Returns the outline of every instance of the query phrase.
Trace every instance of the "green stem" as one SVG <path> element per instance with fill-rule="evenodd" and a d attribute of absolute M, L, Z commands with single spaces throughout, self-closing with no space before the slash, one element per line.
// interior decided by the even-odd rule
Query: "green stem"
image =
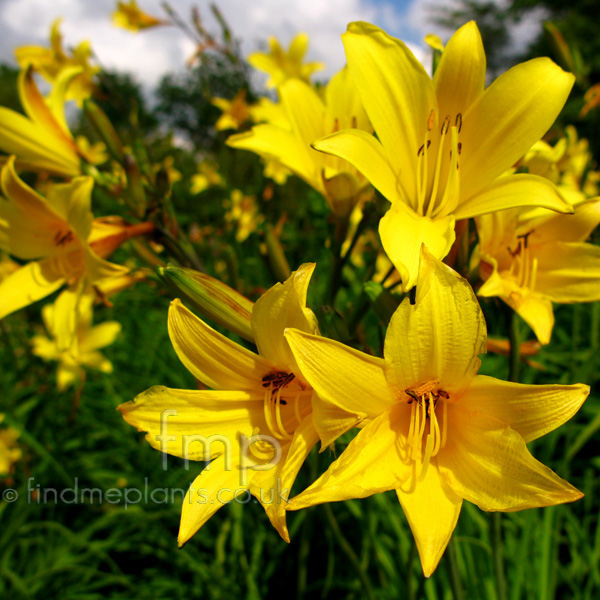
<path fill-rule="evenodd" d="M 512 382 L 519 382 L 520 360 L 519 320 L 518 314 L 511 309 L 508 309 L 507 314 L 508 338 L 510 347 L 509 354 L 509 371 L 508 380 Z"/>
<path fill-rule="evenodd" d="M 458 565 L 458 561 L 454 536 L 450 541 L 446 553 L 448 559 L 447 562 L 449 572 L 451 588 L 452 588 L 454 600 L 463 600 L 464 596 Z"/>
<path fill-rule="evenodd" d="M 374 600 L 374 597 L 370 581 L 358 557 L 342 533 L 329 503 L 325 503 L 323 507 L 332 532 L 342 551 L 346 556 L 356 571 L 361 581 L 365 595 L 370 600 Z"/>
<path fill-rule="evenodd" d="M 501 513 L 495 511 L 492 515 L 492 553 L 498 596 L 498 600 L 508 600 L 508 596 L 503 561 L 502 532 L 501 521 Z"/>

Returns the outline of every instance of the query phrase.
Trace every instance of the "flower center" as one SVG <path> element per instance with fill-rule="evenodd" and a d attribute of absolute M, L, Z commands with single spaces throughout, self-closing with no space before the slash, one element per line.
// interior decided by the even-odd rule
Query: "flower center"
<path fill-rule="evenodd" d="M 533 256 L 527 240 L 534 230 L 532 230 L 524 234 L 517 236 L 518 245 L 514 251 L 508 246 L 508 251 L 512 257 L 511 266 L 509 272 L 516 280 L 518 286 L 522 288 L 527 288 L 534 292 L 537 277 L 538 259 Z"/>
<path fill-rule="evenodd" d="M 407 403 L 411 406 L 411 413 L 408 437 L 409 459 L 422 464 L 419 480 L 424 480 L 431 458 L 435 457 L 446 444 L 447 434 L 447 402 L 450 398 L 448 393 L 439 387 L 439 382 L 434 380 L 413 388 L 405 389 L 408 399 Z M 441 416 L 439 404 L 441 403 Z"/>
<path fill-rule="evenodd" d="M 262 386 L 265 390 L 264 403 L 264 414 L 266 422 L 271 434 L 278 440 L 288 440 L 292 438 L 293 432 L 288 432 L 284 426 L 282 414 L 284 410 L 289 412 L 293 405 L 293 413 L 298 425 L 302 419 L 300 408 L 301 401 L 305 395 L 306 386 L 296 379 L 295 374 L 282 371 L 273 371 L 262 377 Z M 286 398 L 281 397 L 285 393 Z"/>
<path fill-rule="evenodd" d="M 424 141 L 417 151 L 417 213 L 431 218 L 442 217 L 452 213 L 458 204 L 458 173 L 459 165 L 458 158 L 462 150 L 462 144 L 458 141 L 460 132 L 462 128 L 462 113 L 458 113 L 455 117 L 453 126 L 451 115 L 446 115 L 441 125 L 439 135 L 434 129 L 436 111 L 432 110 L 428 119 Z M 436 152 L 433 164 L 430 157 L 431 152 Z"/>

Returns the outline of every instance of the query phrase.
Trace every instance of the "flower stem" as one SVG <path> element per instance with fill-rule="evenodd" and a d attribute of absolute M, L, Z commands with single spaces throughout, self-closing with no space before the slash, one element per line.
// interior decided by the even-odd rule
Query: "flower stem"
<path fill-rule="evenodd" d="M 454 537 L 452 537 L 449 543 L 446 553 L 448 560 L 447 562 L 453 596 L 454 600 L 464 600 L 464 593 L 461 582 L 459 570 L 455 541 Z"/>
<path fill-rule="evenodd" d="M 332 532 L 342 551 L 346 556 L 356 571 L 361 580 L 366 598 L 370 600 L 374 600 L 374 597 L 370 581 L 358 557 L 342 533 L 335 517 L 329 503 L 325 503 L 323 507 Z"/>
<path fill-rule="evenodd" d="M 495 512 L 491 514 L 492 528 L 492 553 L 498 596 L 498 600 L 508 600 L 508 596 L 503 561 L 502 532 L 501 523 L 501 513 Z"/>
<path fill-rule="evenodd" d="M 519 382 L 520 360 L 519 324 L 519 318 L 516 312 L 511 309 L 508 309 L 507 314 L 508 337 L 510 349 L 509 350 L 509 371 L 508 380 L 512 382 Z"/>

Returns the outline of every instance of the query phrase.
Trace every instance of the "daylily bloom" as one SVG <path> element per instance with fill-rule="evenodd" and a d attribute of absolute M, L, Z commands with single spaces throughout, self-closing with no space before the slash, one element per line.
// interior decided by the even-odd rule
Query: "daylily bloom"
<path fill-rule="evenodd" d="M 366 136 L 371 136 L 372 128 L 347 69 L 343 69 L 332 78 L 325 89 L 325 102 L 310 85 L 296 79 L 291 79 L 282 84 L 278 90 L 289 121 L 288 128 L 278 124 L 268 123 L 256 125 L 251 131 L 231 136 L 226 143 L 233 147 L 252 151 L 267 159 L 277 160 L 323 195 L 336 215 L 347 216 L 369 186 L 364 176 L 347 161 L 314 151 L 310 146 L 315 140 L 341 128 L 357 128 Z"/>
<path fill-rule="evenodd" d="M 320 503 L 364 497 L 395 489 L 416 541 L 425 577 L 432 575 L 451 537 L 465 499 L 488 511 L 511 511 L 575 501 L 583 494 L 532 457 L 525 444 L 553 430 L 575 414 L 590 391 L 586 385 L 521 385 L 477 374 L 480 364 L 478 356 L 486 349 L 486 327 L 481 310 L 469 283 L 428 253 L 423 253 L 414 306 L 406 297 L 391 319 L 385 340 L 384 359 L 376 358 L 333 341 L 290 329 L 285 333 L 303 375 L 316 391 L 313 403 L 315 425 L 325 447 L 356 424 L 362 429 L 325 473 L 302 493 L 291 499 L 288 509 L 295 510 Z"/>
<path fill-rule="evenodd" d="M 271 88 L 279 86 L 289 79 L 296 78 L 309 83 L 312 73 L 324 69 L 324 64 L 317 62 L 302 63 L 307 50 L 309 39 L 307 34 L 299 33 L 292 41 L 287 52 L 285 52 L 276 38 L 272 36 L 269 39 L 269 53 L 257 52 L 248 56 L 248 61 L 253 67 L 271 75 L 266 86 Z"/>
<path fill-rule="evenodd" d="M 67 67 L 58 74 L 49 97 L 45 99 L 38 90 L 33 77 L 33 66 L 20 71 L 18 79 L 19 96 L 26 116 L 4 107 L 0 107 L 0 150 L 17 156 L 17 167 L 24 170 L 45 171 L 65 177 L 73 177 L 81 174 L 81 159 L 85 158 L 88 162 L 92 162 L 96 155 L 87 155 L 84 148 L 78 147 L 69 130 L 64 111 L 65 96 L 70 84 L 82 71 L 80 67 Z"/>
<path fill-rule="evenodd" d="M 192 194 L 198 194 L 211 187 L 216 186 L 221 186 L 225 183 L 218 171 L 218 165 L 206 160 L 198 165 L 198 173 L 193 175 L 192 174 L 190 190 Z"/>
<path fill-rule="evenodd" d="M 219 131 L 231 129 L 237 130 L 246 122 L 250 120 L 251 116 L 250 112 L 250 108 L 246 101 L 246 90 L 241 89 L 231 101 L 223 98 L 213 98 L 211 101 L 213 105 L 220 109 L 222 112 L 214 127 Z"/>
<path fill-rule="evenodd" d="M 273 525 L 285 540 L 290 541 L 285 516 L 285 503 L 298 471 L 318 438 L 312 422 L 311 389 L 304 380 L 284 336 L 285 327 L 294 327 L 313 334 L 318 333 L 316 317 L 306 305 L 307 289 L 315 264 L 304 264 L 283 283 L 274 285 L 253 305 L 251 324 L 259 354 L 249 351 L 215 331 L 183 306 L 179 300 L 173 300 L 169 312 L 169 334 L 175 350 L 185 367 L 210 390 L 178 390 L 155 386 L 119 408 L 127 422 L 148 433 L 146 439 L 153 447 L 182 458 L 212 462 L 193 482 L 183 501 L 179 545 L 185 544 L 217 510 L 240 494 L 249 492 L 259 500 Z"/>
<path fill-rule="evenodd" d="M 584 242 L 600 222 L 600 199 L 577 206 L 574 215 L 559 215 L 552 213 L 536 217 L 539 211 L 529 213 L 523 209 L 514 209 L 476 218 L 479 240 L 479 249 L 474 256 L 480 258 L 480 274 L 485 281 L 478 294 L 485 297 L 498 296 L 522 317 L 534 331 L 540 343 L 549 344 L 554 323 L 552 302 L 565 303 L 600 301 L 600 247 Z"/>
<path fill-rule="evenodd" d="M 24 69 L 31 65 L 42 74 L 44 78 L 52 84 L 56 83 L 59 75 L 68 67 L 80 67 L 82 71 L 70 81 L 66 94 L 66 100 L 75 100 L 80 106 L 82 101 L 90 97 L 95 87 L 93 81 L 94 75 L 100 71 L 99 67 L 90 65 L 89 61 L 92 53 L 90 43 L 86 41 L 80 43 L 72 52 L 71 56 L 67 55 L 62 46 L 62 36 L 59 30 L 62 19 L 56 19 L 52 25 L 50 36 L 50 48 L 39 46 L 23 46 L 15 49 L 15 56 L 19 65 Z"/>
<path fill-rule="evenodd" d="M 99 350 L 113 343 L 121 330 L 121 324 L 115 321 L 108 321 L 92 327 L 94 293 L 90 292 L 81 297 L 76 310 L 76 324 L 74 341 L 68 349 L 61 349 L 59 341 L 60 332 L 55 325 L 63 322 L 69 316 L 57 315 L 57 310 L 72 310 L 59 300 L 52 304 L 45 305 L 42 311 L 42 315 L 45 327 L 49 337 L 42 335 L 35 335 L 32 340 L 34 354 L 46 360 L 58 361 L 57 380 L 58 391 L 63 391 L 76 382 L 81 381 L 85 375 L 84 366 L 106 373 L 111 373 L 113 369 L 112 363 L 101 354 Z"/>
<path fill-rule="evenodd" d="M 236 232 L 236 241 L 240 243 L 244 242 L 252 232 L 256 230 L 258 225 L 262 222 L 263 218 L 256 203 L 256 198 L 252 195 L 245 195 L 240 189 L 235 189 L 231 191 L 229 209 L 225 215 L 225 221 L 235 224 Z"/>
<path fill-rule="evenodd" d="M 486 60 L 478 28 L 473 21 L 459 29 L 448 42 L 432 81 L 423 67 L 404 44 L 373 25 L 358 22 L 350 24 L 343 37 L 349 69 L 378 138 L 357 130 L 341 131 L 313 144 L 315 149 L 347 159 L 393 204 L 380 223 L 379 230 L 385 250 L 401 274 L 404 292 L 413 287 L 416 281 L 422 243 L 439 259 L 447 255 L 455 239 L 454 221 L 517 206 L 539 206 L 563 212 L 571 212 L 570 206 L 547 180 L 527 174 L 517 174 L 500 178 L 551 126 L 564 104 L 575 79 L 546 58 L 535 59 L 511 68 L 484 91 Z"/>
<path fill-rule="evenodd" d="M 129 3 L 117 1 L 117 9 L 112 15 L 112 21 L 114 26 L 123 28 L 135 32 L 156 26 L 168 24 L 168 22 L 155 17 L 142 11 L 135 0 L 129 0 Z"/>
<path fill-rule="evenodd" d="M 0 476 L 4 476 L 9 474 L 13 464 L 21 458 L 22 453 L 16 442 L 20 433 L 11 427 L 5 428 L 4 427 L 0 429 Z M 0 424 L 5 419 L 4 415 L 0 413 Z"/>
<path fill-rule="evenodd" d="M 127 272 L 126 268 L 103 260 L 130 236 L 148 232 L 152 228 L 152 224 L 127 225 L 120 219 L 105 218 L 94 220 L 90 210 L 93 181 L 92 177 L 77 177 L 71 183 L 51 185 L 45 199 L 23 182 L 14 171 L 14 157 L 0 171 L 0 184 L 4 198 L 0 196 L 0 248 L 19 259 L 31 261 L 0 282 L 0 318 L 51 294 L 66 284 L 77 298 L 85 286 L 112 277 L 122 275 Z"/>

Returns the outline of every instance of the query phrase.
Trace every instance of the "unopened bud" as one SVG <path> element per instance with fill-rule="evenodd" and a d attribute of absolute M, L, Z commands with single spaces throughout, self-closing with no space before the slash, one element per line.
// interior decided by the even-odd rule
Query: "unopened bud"
<path fill-rule="evenodd" d="M 96 132 L 104 143 L 111 156 L 122 165 L 124 158 L 124 154 L 121 142 L 112 124 L 102 109 L 90 99 L 84 101 L 84 111 L 86 116 Z"/>
<path fill-rule="evenodd" d="M 157 268 L 160 277 L 180 294 L 183 300 L 199 311 L 203 315 L 250 342 L 255 342 L 251 327 L 251 317 L 254 304 L 244 296 L 222 282 L 206 274 L 188 268 L 171 266 Z"/>

